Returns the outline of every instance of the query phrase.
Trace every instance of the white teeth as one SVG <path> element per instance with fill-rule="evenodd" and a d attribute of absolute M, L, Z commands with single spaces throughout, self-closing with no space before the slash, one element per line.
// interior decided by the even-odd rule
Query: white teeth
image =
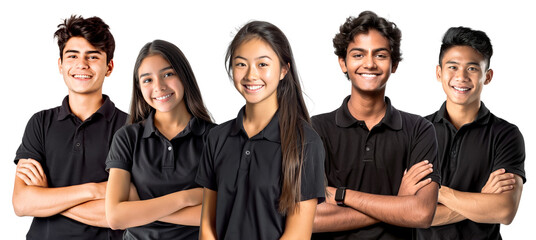
<path fill-rule="evenodd" d="M 250 90 L 256 90 L 261 88 L 263 86 L 261 85 L 252 86 L 246 85 L 245 87 Z"/>
<path fill-rule="evenodd" d="M 466 88 L 452 87 L 456 90 L 461 91 L 468 91 L 469 89 L 470 88 Z"/>
<path fill-rule="evenodd" d="M 86 75 L 76 74 L 75 73 L 74 78 L 84 78 L 88 79 L 92 77 L 90 75 Z"/>
<path fill-rule="evenodd" d="M 374 74 L 360 74 L 364 77 L 375 77 L 378 75 Z"/>
<path fill-rule="evenodd" d="M 170 94 L 160 97 L 155 98 L 158 100 L 163 100 L 168 98 L 172 95 Z"/>

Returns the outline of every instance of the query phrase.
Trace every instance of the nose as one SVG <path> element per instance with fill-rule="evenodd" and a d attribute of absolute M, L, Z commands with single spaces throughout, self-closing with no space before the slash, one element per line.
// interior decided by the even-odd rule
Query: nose
<path fill-rule="evenodd" d="M 364 67 L 368 69 L 372 69 L 376 68 L 377 65 L 376 65 L 374 57 L 371 53 L 363 58 L 364 63 L 363 64 Z"/>
<path fill-rule="evenodd" d="M 467 79 L 468 74 L 466 70 L 462 68 L 459 68 L 458 71 L 456 71 L 455 79 L 459 81 L 463 81 Z"/>
<path fill-rule="evenodd" d="M 158 76 L 153 79 L 154 85 L 154 91 L 161 91 L 166 89 L 167 87 L 166 83 L 165 82 L 161 77 Z"/>
<path fill-rule="evenodd" d="M 247 80 L 254 80 L 258 79 L 258 71 L 256 67 L 254 66 L 249 66 L 245 77 L 246 77 Z"/>
<path fill-rule="evenodd" d="M 89 68 L 88 61 L 86 58 L 78 58 L 78 61 L 76 63 L 77 68 L 80 69 L 85 69 Z"/>

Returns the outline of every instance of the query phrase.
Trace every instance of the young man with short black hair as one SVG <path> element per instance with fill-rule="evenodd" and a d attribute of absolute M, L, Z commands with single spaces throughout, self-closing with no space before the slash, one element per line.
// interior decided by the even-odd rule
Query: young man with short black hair
<path fill-rule="evenodd" d="M 116 108 L 107 95 L 102 94 L 103 79 L 110 75 L 114 66 L 112 58 L 115 46 L 114 39 L 107 25 L 98 17 L 86 18 L 72 16 L 58 26 L 55 36 L 58 40 L 60 55 L 58 66 L 68 89 L 68 94 L 61 106 L 36 113 L 28 122 L 21 144 L 16 153 L 15 161 L 17 165 L 13 196 L 13 204 L 15 212 L 18 216 L 34 216 L 33 222 L 26 237 L 28 239 L 121 239 L 121 231 L 113 231 L 109 229 L 104 212 L 104 199 L 108 174 L 105 170 L 105 161 L 114 132 L 126 123 L 127 114 Z"/>
<path fill-rule="evenodd" d="M 521 133 L 516 126 L 492 114 L 480 100 L 483 87 L 491 82 L 494 73 L 490 66 L 490 59 L 493 53 L 491 42 L 484 32 L 464 27 L 452 27 L 445 33 L 439 54 L 439 64 L 436 68 L 436 78 L 442 85 L 447 98 L 439 110 L 427 117 L 435 126 L 439 149 L 439 161 L 441 165 L 442 184 L 438 199 L 439 203 L 432 223 L 433 227 L 416 231 L 419 239 L 501 239 L 500 224 L 510 224 L 515 217 L 521 196 L 523 184 L 526 181 L 524 167 L 525 154 L 524 141 Z"/>

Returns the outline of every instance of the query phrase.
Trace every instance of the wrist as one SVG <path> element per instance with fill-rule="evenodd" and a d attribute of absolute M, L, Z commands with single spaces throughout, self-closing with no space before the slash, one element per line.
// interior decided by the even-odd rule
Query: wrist
<path fill-rule="evenodd" d="M 338 187 L 335 194 L 335 200 L 337 205 L 341 207 L 346 207 L 345 203 L 346 193 L 346 187 Z"/>

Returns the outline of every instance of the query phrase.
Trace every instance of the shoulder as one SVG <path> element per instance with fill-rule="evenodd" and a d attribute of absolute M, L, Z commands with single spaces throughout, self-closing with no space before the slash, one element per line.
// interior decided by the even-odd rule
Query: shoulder
<path fill-rule="evenodd" d="M 432 127 L 432 123 L 427 119 L 419 115 L 402 111 L 398 110 L 400 114 L 402 121 L 403 127 L 407 127 L 411 129 L 419 129 Z"/>
<path fill-rule="evenodd" d="M 495 134 L 498 138 L 517 138 L 522 140 L 523 142 L 523 136 L 521 132 L 517 126 L 516 125 L 494 115 L 494 114 L 490 113 L 489 123 L 489 127 Z"/>
<path fill-rule="evenodd" d="M 325 130 L 332 128 L 337 125 L 336 124 L 336 113 L 338 109 L 334 110 L 334 111 L 317 115 L 316 115 L 311 118 L 312 127 L 319 133 L 324 131 Z"/>
<path fill-rule="evenodd" d="M 214 124 L 210 126 L 210 129 L 208 133 L 208 139 L 217 139 L 228 135 L 233 127 L 233 125 L 235 121 L 235 119 L 231 119 L 233 120 L 228 120 L 228 121 L 218 125 Z"/>

